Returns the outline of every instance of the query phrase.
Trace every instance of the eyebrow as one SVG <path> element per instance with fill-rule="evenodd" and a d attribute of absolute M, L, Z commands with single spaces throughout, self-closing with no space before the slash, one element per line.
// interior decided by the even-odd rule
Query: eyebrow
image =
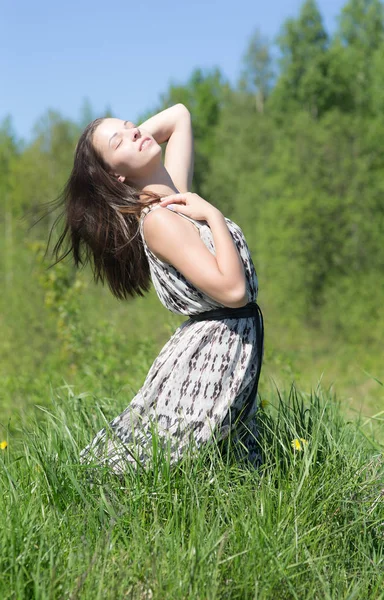
<path fill-rule="evenodd" d="M 110 145 L 112 140 L 117 134 L 118 136 L 118 132 L 115 132 L 111 137 L 109 140 L 109 147 Z M 130 121 L 125 120 L 127 121 L 124 121 L 124 126 L 125 128 L 126 124 Z"/>

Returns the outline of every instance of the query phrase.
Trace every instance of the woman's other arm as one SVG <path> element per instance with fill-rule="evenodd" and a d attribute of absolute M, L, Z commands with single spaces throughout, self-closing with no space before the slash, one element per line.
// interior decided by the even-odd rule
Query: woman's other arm
<path fill-rule="evenodd" d="M 183 104 L 179 103 L 158 113 L 144 122 L 139 126 L 151 133 L 159 144 L 168 142 L 165 150 L 164 165 L 177 189 L 182 193 L 189 191 L 192 184 L 194 164 L 194 148 L 191 116 L 189 111 Z"/>
<path fill-rule="evenodd" d="M 215 256 L 210 252 L 201 239 L 195 227 L 172 211 L 164 209 L 151 211 L 144 219 L 144 233 L 147 244 L 152 252 L 160 259 L 172 265 L 189 280 L 192 284 L 212 298 L 226 306 L 233 307 L 244 306 L 248 301 L 244 268 L 235 244 L 226 224 L 225 219 L 221 212 L 211 205 L 205 216 L 213 235 L 216 252 Z"/>

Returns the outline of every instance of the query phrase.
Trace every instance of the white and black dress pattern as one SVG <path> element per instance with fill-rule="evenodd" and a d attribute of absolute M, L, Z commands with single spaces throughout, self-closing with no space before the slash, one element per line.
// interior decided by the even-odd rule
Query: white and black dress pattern
<path fill-rule="evenodd" d="M 240 418 L 254 382 L 255 373 L 262 356 L 258 356 L 257 330 L 254 318 L 225 318 L 224 320 L 184 321 L 163 347 L 149 370 L 144 383 L 125 410 L 97 433 L 93 440 L 81 452 L 80 459 L 82 463 L 107 464 L 114 473 L 122 474 L 129 463 L 145 465 L 151 458 L 153 451 L 152 431 L 156 430 L 158 439 L 166 441 L 171 463 L 178 461 L 191 441 L 196 449 L 214 439 L 218 441 L 230 438 L 246 459 L 256 466 L 260 463 L 255 415 L 257 406 L 255 397 L 244 421 Z M 172 312 L 189 316 L 224 307 L 194 286 L 173 266 L 161 260 L 151 252 L 144 239 L 143 224 L 145 216 L 151 209 L 165 208 L 156 205 L 142 209 L 139 227 L 150 269 L 151 279 L 161 303 Z M 245 270 L 248 302 L 257 302 L 258 282 L 250 252 L 241 228 L 230 219 L 224 218 L 240 255 Z M 213 236 L 207 222 L 195 220 L 181 213 L 176 213 L 192 222 L 198 229 L 203 242 L 211 253 L 215 255 Z"/>

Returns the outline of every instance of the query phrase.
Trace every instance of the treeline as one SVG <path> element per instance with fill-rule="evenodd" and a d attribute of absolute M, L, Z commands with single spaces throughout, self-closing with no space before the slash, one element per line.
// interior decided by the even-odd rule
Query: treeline
<path fill-rule="evenodd" d="M 193 189 L 241 225 L 249 241 L 261 284 L 260 299 L 265 311 L 278 315 L 278 327 L 287 327 L 293 321 L 317 330 L 324 329 L 350 342 L 367 345 L 380 343 L 384 332 L 384 242 L 384 9 L 380 0 L 349 0 L 340 14 L 338 28 L 331 37 L 325 30 L 321 15 L 314 0 L 306 0 L 298 17 L 285 22 L 277 41 L 280 56 L 279 65 L 273 60 L 270 43 L 256 30 L 246 49 L 238 83 L 230 86 L 218 68 L 206 72 L 196 69 L 185 84 L 169 88 L 158 104 L 137 118 L 137 122 L 158 111 L 177 102 L 183 102 L 191 111 L 194 128 L 196 155 Z M 81 129 L 95 116 L 87 104 L 79 121 L 75 123 L 50 110 L 37 122 L 32 140 L 25 144 L 16 139 L 9 116 L 3 121 L 0 131 L 0 182 L 1 226 L 3 233 L 3 273 L 6 286 L 14 286 L 14 275 L 25 230 L 41 212 L 41 204 L 58 196 L 71 168 L 74 148 Z M 45 242 L 56 214 L 35 225 L 30 235 Z"/>

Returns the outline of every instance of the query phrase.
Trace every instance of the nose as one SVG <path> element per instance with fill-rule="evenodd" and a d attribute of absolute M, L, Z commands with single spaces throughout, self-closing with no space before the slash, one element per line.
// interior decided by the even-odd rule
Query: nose
<path fill-rule="evenodd" d="M 135 129 L 134 127 L 133 134 L 133 141 L 136 141 L 140 136 L 140 131 L 138 127 L 136 127 Z"/>

